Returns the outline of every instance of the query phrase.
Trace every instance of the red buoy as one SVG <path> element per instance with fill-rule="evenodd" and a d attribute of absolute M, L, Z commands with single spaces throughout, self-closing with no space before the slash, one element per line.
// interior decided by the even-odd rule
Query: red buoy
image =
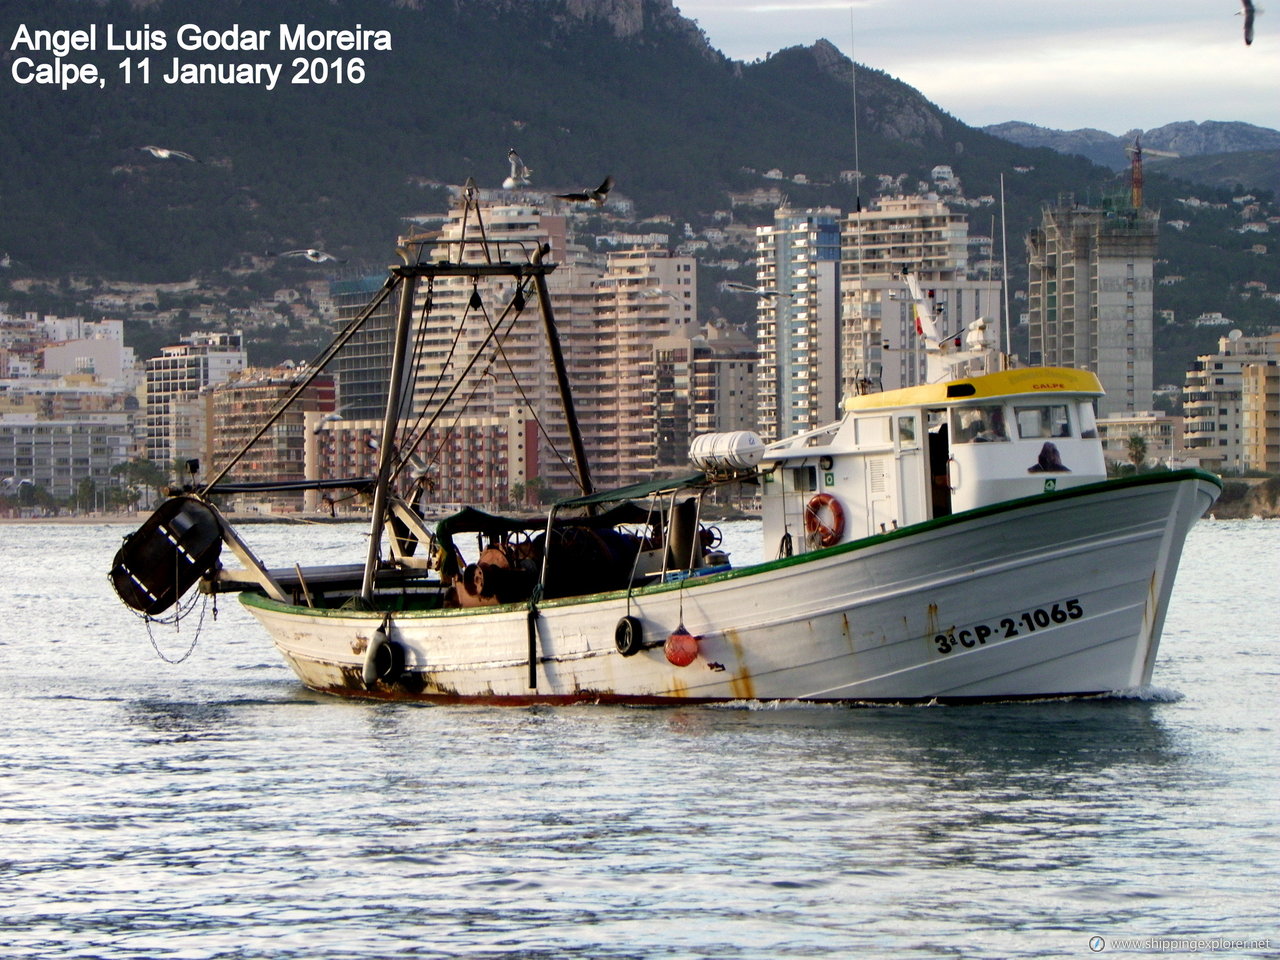
<path fill-rule="evenodd" d="M 693 662 L 699 653 L 698 644 L 699 638 L 691 635 L 681 626 L 668 637 L 664 646 L 665 655 L 669 662 L 677 666 L 687 666 Z"/>

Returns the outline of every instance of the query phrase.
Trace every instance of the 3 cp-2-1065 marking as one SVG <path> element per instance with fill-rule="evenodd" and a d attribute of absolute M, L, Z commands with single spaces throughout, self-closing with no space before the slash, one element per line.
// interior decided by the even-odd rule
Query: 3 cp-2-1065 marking
<path fill-rule="evenodd" d="M 990 638 L 1005 639 L 1081 618 L 1085 614 L 1077 597 L 1067 600 L 1055 602 L 1050 606 L 1039 607 L 1000 619 L 996 625 L 981 623 L 958 629 L 952 628 L 935 635 L 933 639 L 939 653 L 946 655 L 958 648 L 972 649 L 985 644 Z"/>

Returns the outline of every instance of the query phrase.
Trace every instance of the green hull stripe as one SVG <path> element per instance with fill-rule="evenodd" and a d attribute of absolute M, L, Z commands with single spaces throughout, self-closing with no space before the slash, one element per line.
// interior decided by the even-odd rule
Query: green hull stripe
<path fill-rule="evenodd" d="M 701 577 L 691 577 L 685 580 L 585 596 L 543 601 L 538 607 L 544 609 L 619 599 L 648 596 L 681 589 L 696 589 L 705 585 L 756 575 L 862 550 L 884 543 L 1042 503 L 1067 500 L 1125 489 L 1196 480 L 1208 482 L 1222 489 L 1222 479 L 1202 469 L 1191 468 L 1112 479 L 1008 501 L 925 521 L 823 550 L 814 551 Z M 386 611 L 331 610 L 281 603 L 258 593 L 242 592 L 239 600 L 246 606 L 310 617 L 358 618 L 380 622 Z M 527 610 L 528 604 L 523 603 L 467 608 L 396 612 L 398 620 L 477 616 L 502 612 L 515 613 Z"/>

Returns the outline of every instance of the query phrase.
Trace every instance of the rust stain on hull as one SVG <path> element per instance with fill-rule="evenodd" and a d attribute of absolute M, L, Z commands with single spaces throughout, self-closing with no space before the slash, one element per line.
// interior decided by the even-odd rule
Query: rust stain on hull
<path fill-rule="evenodd" d="M 731 647 L 734 657 L 734 674 L 730 681 L 730 687 L 733 692 L 734 699 L 755 699 L 753 678 L 745 664 L 745 657 L 742 639 L 735 629 L 729 628 L 724 631 L 724 637 Z"/>
<path fill-rule="evenodd" d="M 734 698 L 747 700 L 756 699 L 753 681 L 749 673 L 744 668 L 730 680 L 730 687 L 734 694 Z"/>

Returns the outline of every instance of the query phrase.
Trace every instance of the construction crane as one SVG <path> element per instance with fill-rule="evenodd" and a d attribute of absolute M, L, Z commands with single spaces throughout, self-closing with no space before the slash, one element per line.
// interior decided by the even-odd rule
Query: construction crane
<path fill-rule="evenodd" d="M 1176 158 L 1181 154 L 1148 148 L 1144 149 L 1140 143 L 1140 137 L 1136 137 L 1133 145 L 1124 147 L 1131 157 L 1131 195 L 1132 205 L 1135 210 L 1140 210 L 1143 205 L 1143 178 L 1142 159 L 1144 154 L 1163 157 Z"/>

